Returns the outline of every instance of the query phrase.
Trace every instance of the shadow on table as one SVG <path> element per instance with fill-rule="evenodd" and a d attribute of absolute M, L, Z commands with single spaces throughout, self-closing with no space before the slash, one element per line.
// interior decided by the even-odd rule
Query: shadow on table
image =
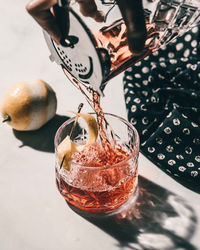
<path fill-rule="evenodd" d="M 23 144 L 19 147 L 28 146 L 40 151 L 50 152 L 54 152 L 54 138 L 57 130 L 65 121 L 69 119 L 69 117 L 65 116 L 55 115 L 55 117 L 49 121 L 49 122 L 39 129 L 34 131 L 19 131 L 13 130 L 13 132 L 16 138 L 20 140 Z"/>
<path fill-rule="evenodd" d="M 78 211 L 73 208 L 72 209 L 81 216 L 112 236 L 118 240 L 118 247 L 121 248 L 125 247 L 130 249 L 139 250 L 143 249 L 147 250 L 152 249 L 156 250 L 177 249 L 193 250 L 198 249 L 189 242 L 195 231 L 197 221 L 196 216 L 191 206 L 187 204 L 184 199 L 155 184 L 140 176 L 139 179 L 139 188 L 137 200 L 133 203 L 128 204 L 118 211 L 117 213 L 108 215 L 101 216 Z"/>

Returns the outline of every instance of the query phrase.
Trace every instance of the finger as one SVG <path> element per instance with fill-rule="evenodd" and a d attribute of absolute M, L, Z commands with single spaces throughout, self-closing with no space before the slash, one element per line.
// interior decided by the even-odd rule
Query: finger
<path fill-rule="evenodd" d="M 97 7 L 97 6 L 94 0 L 75 0 L 79 3 L 80 11 L 82 14 L 84 16 L 93 18 L 95 21 L 99 22 L 103 22 L 104 18 L 104 16 L 103 12 L 98 10 Z"/>
<path fill-rule="evenodd" d="M 122 14 L 122 15 L 127 27 L 127 36 L 130 50 L 138 53 L 142 51 L 143 50 L 146 38 L 146 30 L 145 21 L 142 3 L 142 0 L 116 0 Z"/>
<path fill-rule="evenodd" d="M 64 8 L 65 7 L 60 7 L 56 4 L 53 8 L 54 13 L 56 18 L 57 26 L 58 24 L 61 34 L 61 38 L 60 43 L 63 45 L 65 40 L 68 35 L 69 31 L 69 27 L 70 23 L 69 18 L 69 14 L 68 7 Z"/>
<path fill-rule="evenodd" d="M 52 6 L 53 6 L 58 2 L 55 0 L 30 0 L 26 6 L 26 9 L 31 16 L 36 20 L 43 29 L 47 31 L 52 38 L 59 44 L 61 37 L 61 32 L 54 16 L 50 10 Z"/>

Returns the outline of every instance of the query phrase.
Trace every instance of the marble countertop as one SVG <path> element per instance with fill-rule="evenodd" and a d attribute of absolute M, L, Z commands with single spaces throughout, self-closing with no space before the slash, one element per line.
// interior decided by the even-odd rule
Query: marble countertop
<path fill-rule="evenodd" d="M 68 110 L 76 110 L 80 102 L 85 102 L 84 111 L 92 111 L 83 97 L 65 77 L 60 67 L 49 61 L 49 53 L 41 29 L 25 11 L 26 0 L 7 2 L 0 0 L 2 4 L 0 19 L 1 24 L 0 57 L 0 67 L 1 71 L 0 78 L 1 85 L 0 98 L 8 87 L 17 81 L 40 78 L 48 82 L 55 90 L 58 101 L 57 116 L 47 125 L 36 132 L 18 133 L 5 124 L 0 124 L 0 216 L 0 245 L 2 250 L 19 250 L 23 249 L 34 250 L 87 250 L 150 249 L 185 249 L 189 250 L 200 249 L 200 195 L 182 186 L 163 172 L 141 154 L 139 158 L 139 181 L 140 187 L 138 204 L 134 208 L 112 217 L 99 219 L 91 218 L 86 218 L 74 212 L 66 203 L 57 190 L 55 182 L 55 172 L 53 146 L 53 137 L 58 126 L 66 119 Z M 101 101 L 104 111 L 113 113 L 126 118 L 126 111 L 123 96 L 121 74 L 109 83 L 105 91 L 105 98 Z"/>

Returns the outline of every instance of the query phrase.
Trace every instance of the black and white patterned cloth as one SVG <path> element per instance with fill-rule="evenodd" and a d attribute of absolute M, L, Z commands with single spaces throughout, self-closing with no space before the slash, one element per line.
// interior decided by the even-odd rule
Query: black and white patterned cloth
<path fill-rule="evenodd" d="M 139 133 L 141 142 L 141 152 L 159 167 L 182 184 L 195 191 L 200 193 L 200 33 L 198 28 L 196 27 L 174 41 L 153 54 L 149 56 L 126 71 L 124 77 L 124 92 L 129 121 L 135 126 Z"/>

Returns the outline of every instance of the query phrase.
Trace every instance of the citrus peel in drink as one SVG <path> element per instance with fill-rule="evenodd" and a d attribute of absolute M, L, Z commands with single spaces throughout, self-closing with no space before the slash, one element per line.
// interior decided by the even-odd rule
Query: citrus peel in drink
<path fill-rule="evenodd" d="M 69 171 L 70 169 L 71 162 L 71 158 L 72 154 L 79 151 L 78 149 L 78 145 L 73 142 L 72 141 L 68 135 L 58 146 L 57 148 L 59 164 L 61 165 L 62 162 L 62 166 L 65 170 Z"/>
<path fill-rule="evenodd" d="M 72 158 L 72 154 L 77 152 L 81 152 L 82 150 L 96 142 L 98 135 L 98 127 L 96 119 L 90 114 L 84 113 L 80 113 L 72 112 L 75 113 L 77 117 L 82 117 L 85 121 L 87 123 L 88 131 L 88 137 L 86 142 L 84 145 L 80 145 L 75 143 L 71 140 L 69 135 L 65 137 L 65 139 L 58 145 L 57 150 L 59 165 L 65 169 L 65 170 L 69 171 L 70 169 L 71 162 Z"/>
<path fill-rule="evenodd" d="M 85 148 L 89 146 L 96 142 L 98 135 L 98 127 L 96 119 L 91 114 L 85 113 L 75 113 L 78 117 L 82 117 L 85 121 L 87 123 L 88 129 L 88 138 L 86 144 L 85 143 L 84 148 Z"/>

